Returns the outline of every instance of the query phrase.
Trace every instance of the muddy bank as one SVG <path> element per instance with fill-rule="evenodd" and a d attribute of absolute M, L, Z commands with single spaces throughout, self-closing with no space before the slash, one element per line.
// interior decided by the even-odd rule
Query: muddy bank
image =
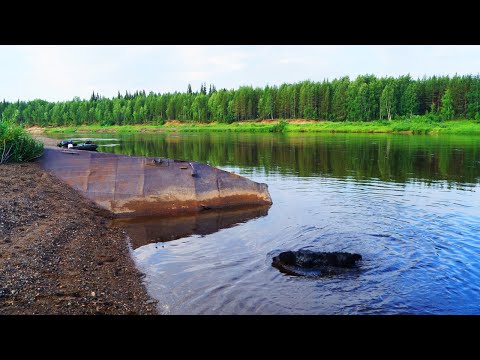
<path fill-rule="evenodd" d="M 39 168 L 36 163 L 0 165 L 0 314 L 156 314 L 155 304 L 148 296 L 141 280 L 142 275 L 135 267 L 130 255 L 125 233 L 121 230 L 110 225 L 111 213 L 98 207 L 62 182 Z"/>

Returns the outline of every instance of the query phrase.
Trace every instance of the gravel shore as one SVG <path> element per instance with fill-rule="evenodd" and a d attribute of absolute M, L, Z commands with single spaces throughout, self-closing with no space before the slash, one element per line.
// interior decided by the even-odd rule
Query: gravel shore
<path fill-rule="evenodd" d="M 128 241 L 123 230 L 110 225 L 112 214 L 98 207 L 64 183 L 44 171 L 34 163 L 0 165 L 0 314 L 156 314 L 155 303 L 148 295 L 142 281 L 142 274 L 137 270 L 129 253 Z"/>

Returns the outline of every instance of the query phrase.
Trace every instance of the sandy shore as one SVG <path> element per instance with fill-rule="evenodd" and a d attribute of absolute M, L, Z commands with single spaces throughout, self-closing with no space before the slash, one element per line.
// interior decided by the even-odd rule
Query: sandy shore
<path fill-rule="evenodd" d="M 112 216 L 108 211 L 101 209 L 59 180 L 42 170 L 34 163 L 0 165 L 0 314 L 156 314 L 155 302 L 150 299 L 142 282 L 142 275 L 136 268 L 130 256 L 127 238 L 123 230 L 109 225 Z"/>

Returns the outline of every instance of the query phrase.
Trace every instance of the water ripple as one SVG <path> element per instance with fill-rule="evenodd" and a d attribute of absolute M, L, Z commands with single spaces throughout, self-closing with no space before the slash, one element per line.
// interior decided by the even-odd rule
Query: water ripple
<path fill-rule="evenodd" d="M 480 195 L 478 154 L 465 160 L 472 169 L 456 172 L 457 161 L 446 165 L 444 143 L 432 141 L 434 145 L 414 144 L 393 155 L 377 157 L 379 147 L 389 140 L 370 139 L 366 148 L 354 147 L 353 138 L 334 136 L 324 140 L 333 149 L 331 155 L 314 157 L 310 161 L 323 166 L 320 170 L 304 171 L 301 166 L 311 166 L 310 162 L 286 165 L 279 160 L 263 165 L 256 163 L 235 165 L 237 152 L 220 167 L 268 184 L 274 203 L 267 215 L 205 236 L 193 235 L 167 243 L 145 245 L 134 250 L 134 257 L 139 267 L 146 273 L 149 292 L 159 300 L 159 312 L 169 314 L 480 314 Z M 307 249 L 323 251 L 347 251 L 363 254 L 359 271 L 321 278 L 301 278 L 281 273 L 271 266 L 271 258 L 283 250 Z M 350 155 L 356 157 L 356 162 L 374 163 L 377 168 L 371 170 L 372 176 L 349 163 L 338 163 L 336 159 Z M 464 151 L 462 139 L 446 153 L 462 156 L 475 153 Z M 286 151 L 279 154 L 265 153 L 263 157 L 288 156 Z M 250 147 L 242 143 L 235 151 L 249 151 Z M 395 141 L 419 141 L 408 136 Z M 397 170 L 403 166 L 409 171 Z M 376 152 L 368 151 L 373 145 Z M 325 145 L 319 142 L 316 149 Z M 429 172 L 434 165 L 436 172 Z M 287 137 L 278 140 L 288 142 Z"/>

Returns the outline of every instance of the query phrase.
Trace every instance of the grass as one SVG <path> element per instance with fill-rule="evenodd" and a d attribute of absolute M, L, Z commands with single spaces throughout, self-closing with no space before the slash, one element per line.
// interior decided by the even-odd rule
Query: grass
<path fill-rule="evenodd" d="M 43 144 L 40 142 L 32 138 L 31 136 L 23 127 L 9 123 L 4 121 L 0 121 L 0 164 L 4 164 L 8 162 L 17 162 L 30 161 L 41 155 L 43 151 Z"/>
<path fill-rule="evenodd" d="M 164 125 L 120 125 L 108 126 L 92 125 L 86 126 L 45 128 L 45 133 L 90 133 L 94 132 L 115 133 L 148 132 L 264 132 L 314 132 L 365 133 L 399 133 L 422 134 L 457 134 L 480 135 L 480 122 L 473 120 L 463 120 L 441 121 L 425 116 L 402 120 L 381 120 L 366 122 L 336 122 L 318 121 L 290 122 L 282 120 L 277 122 L 260 122 L 250 121 L 227 124 L 213 122 L 208 124 L 168 122 Z"/>

